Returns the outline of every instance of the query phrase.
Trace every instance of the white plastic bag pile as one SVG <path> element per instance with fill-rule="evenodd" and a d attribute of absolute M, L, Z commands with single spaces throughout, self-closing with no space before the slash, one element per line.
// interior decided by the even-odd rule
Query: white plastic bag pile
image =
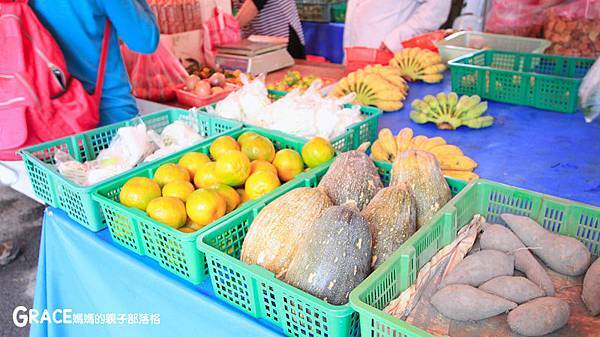
<path fill-rule="evenodd" d="M 153 130 L 147 130 L 146 125 L 142 122 L 134 126 L 122 127 L 118 129 L 109 146 L 99 152 L 95 159 L 83 163 L 76 160 L 69 154 L 63 151 L 58 151 L 55 155 L 56 166 L 60 174 L 83 186 L 89 186 L 124 172 L 143 162 L 147 162 L 161 158 L 199 142 L 204 137 L 197 133 L 192 125 L 182 121 L 176 121 L 164 127 L 160 135 Z"/>
<path fill-rule="evenodd" d="M 355 98 L 352 94 L 341 98 L 331 98 L 323 97 L 319 91 L 322 85 L 321 81 L 315 81 L 303 94 L 297 89 L 292 91 L 285 96 L 273 102 L 269 99 L 267 90 L 262 77 L 250 82 L 242 76 L 243 87 L 218 103 L 214 109 L 207 107 L 208 112 L 225 118 L 238 120 L 248 124 L 268 129 L 277 130 L 304 138 L 319 136 L 331 139 L 344 133 L 347 127 L 362 120 L 359 106 L 345 109 L 344 104 L 349 103 Z"/>
<path fill-rule="evenodd" d="M 584 78 L 579 90 L 579 98 L 586 122 L 590 123 L 600 115 L 600 58 L 597 58 L 595 62 Z"/>

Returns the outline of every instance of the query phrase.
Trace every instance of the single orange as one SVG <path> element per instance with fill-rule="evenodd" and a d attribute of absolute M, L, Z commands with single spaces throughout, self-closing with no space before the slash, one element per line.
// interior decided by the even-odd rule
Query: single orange
<path fill-rule="evenodd" d="M 275 155 L 275 149 L 273 143 L 267 138 L 263 136 L 257 135 L 244 141 L 241 147 L 241 151 L 251 160 L 265 160 L 271 162 Z"/>
<path fill-rule="evenodd" d="M 273 165 L 275 166 L 278 172 L 278 176 L 281 181 L 286 182 L 292 179 L 298 175 L 303 172 L 304 164 L 301 157 L 299 153 L 293 150 L 289 149 L 284 149 L 277 152 L 273 161 Z"/>
<path fill-rule="evenodd" d="M 237 192 L 240 196 L 241 202 L 239 206 L 240 206 L 244 203 L 250 200 L 251 200 L 246 192 L 244 188 L 240 188 L 236 189 Z"/>
<path fill-rule="evenodd" d="M 209 150 L 212 157 L 215 161 L 223 154 L 228 151 L 233 150 L 239 150 L 241 149 L 240 145 L 235 139 L 230 136 L 220 136 L 211 144 Z"/>
<path fill-rule="evenodd" d="M 216 162 L 206 162 L 199 167 L 194 177 L 194 185 L 198 188 L 208 188 L 220 184 L 220 180 L 217 175 L 215 170 L 216 166 Z"/>
<path fill-rule="evenodd" d="M 147 213 L 150 217 L 164 224 L 174 228 L 182 227 L 186 223 L 187 217 L 185 205 L 179 198 L 171 197 L 160 197 L 155 199 L 154 199 L 148 204 Z"/>
<path fill-rule="evenodd" d="M 309 168 L 313 168 L 322 164 L 332 159 L 335 154 L 335 150 L 329 141 L 321 137 L 314 137 L 305 144 L 302 149 L 302 158 L 304 162 Z"/>
<path fill-rule="evenodd" d="M 210 158 L 206 154 L 197 152 L 188 152 L 181 157 L 178 162 L 178 165 L 188 170 L 189 173 L 192 180 L 196 172 L 202 164 L 210 161 Z"/>
<path fill-rule="evenodd" d="M 248 177 L 250 173 L 250 161 L 246 155 L 239 151 L 230 150 L 225 153 L 220 155 L 216 162 L 215 171 L 217 176 L 222 183 L 233 187 L 242 185 Z"/>
<path fill-rule="evenodd" d="M 251 162 L 251 174 L 252 174 L 258 171 L 266 171 L 271 172 L 277 175 L 277 170 L 273 164 L 267 161 L 263 160 L 255 160 Z"/>
<path fill-rule="evenodd" d="M 252 174 L 247 180 L 245 184 L 245 190 L 247 194 L 249 199 L 255 200 L 272 191 L 280 186 L 280 182 L 276 174 L 266 171 L 259 171 Z"/>
<path fill-rule="evenodd" d="M 185 226 L 177 229 L 180 231 L 186 233 L 192 233 L 196 231 L 197 230 L 192 228 L 187 226 Z"/>
<path fill-rule="evenodd" d="M 179 181 L 174 181 L 167 184 L 163 186 L 162 193 L 163 196 L 167 196 L 174 197 L 178 198 L 184 202 L 186 201 L 188 196 L 195 190 L 194 185 L 188 181 L 177 180 Z"/>
<path fill-rule="evenodd" d="M 150 201 L 161 196 L 161 190 L 159 185 L 154 180 L 144 177 L 135 177 L 128 180 L 123 186 L 119 194 L 119 199 L 122 205 L 135 208 L 145 211 Z"/>
<path fill-rule="evenodd" d="M 201 227 L 206 226 L 224 215 L 226 211 L 226 200 L 219 194 L 216 191 L 207 189 L 198 189 L 189 196 L 186 205 L 187 214 L 192 221 L 197 225 Z"/>
<path fill-rule="evenodd" d="M 249 131 L 247 131 L 243 133 L 237 138 L 237 141 L 240 145 L 241 146 L 248 140 L 249 140 L 259 135 L 255 132 Z"/>
<path fill-rule="evenodd" d="M 184 168 L 176 164 L 172 163 L 168 163 L 162 165 L 155 171 L 153 179 L 162 187 L 168 183 L 179 180 L 190 181 L 190 175 L 188 171 Z"/>
<path fill-rule="evenodd" d="M 226 201 L 226 213 L 228 213 L 235 209 L 239 205 L 241 201 L 240 195 L 236 191 L 235 189 L 229 186 L 224 184 L 220 184 L 211 188 L 210 189 L 215 191 L 223 197 Z"/>

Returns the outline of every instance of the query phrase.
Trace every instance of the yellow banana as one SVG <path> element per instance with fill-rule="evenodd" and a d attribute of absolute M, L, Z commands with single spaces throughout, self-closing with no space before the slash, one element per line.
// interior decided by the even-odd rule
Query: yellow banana
<path fill-rule="evenodd" d="M 426 151 L 428 151 L 433 148 L 438 146 L 446 144 L 446 141 L 441 137 L 432 137 L 434 138 L 430 138 L 422 145 L 422 149 Z"/>
<path fill-rule="evenodd" d="M 422 74 L 425 75 L 437 74 L 443 72 L 446 68 L 446 66 L 444 64 L 440 63 L 432 65 L 430 65 L 423 69 Z"/>
<path fill-rule="evenodd" d="M 429 149 L 428 151 L 435 155 L 436 157 L 447 156 L 460 156 L 464 155 L 461 149 L 458 147 L 454 145 L 448 144 L 443 144 L 445 145 L 440 145 Z"/>
<path fill-rule="evenodd" d="M 436 156 L 436 157 L 440 163 L 440 169 L 444 170 L 473 171 L 477 166 L 477 162 L 466 156 L 458 156 L 452 155 L 454 156 Z"/>
<path fill-rule="evenodd" d="M 441 74 L 433 74 L 429 75 L 425 75 L 421 76 L 418 78 L 427 83 L 436 83 L 440 82 L 443 78 L 443 75 Z"/>
<path fill-rule="evenodd" d="M 394 111 L 399 110 L 403 107 L 403 103 L 400 101 L 380 100 L 376 100 L 375 104 L 378 108 L 384 111 Z"/>
<path fill-rule="evenodd" d="M 379 140 L 375 140 L 371 146 L 371 158 L 375 160 L 390 162 L 391 162 L 390 155 L 390 154 L 385 151 L 381 145 L 381 143 Z"/>
<path fill-rule="evenodd" d="M 411 140 L 410 149 L 422 150 L 422 146 L 428 139 L 429 138 L 423 135 L 419 135 L 415 137 Z"/>
<path fill-rule="evenodd" d="M 379 140 L 382 147 L 387 153 L 392 154 L 394 159 L 397 153 L 397 147 L 395 139 L 393 134 L 390 129 L 386 128 L 384 128 L 379 131 L 378 136 L 378 140 Z"/>
<path fill-rule="evenodd" d="M 410 128 L 403 128 L 396 136 L 396 142 L 398 150 L 399 153 L 408 150 L 410 146 L 412 138 L 413 138 L 413 130 Z"/>
<path fill-rule="evenodd" d="M 447 176 L 461 180 L 468 181 L 479 179 L 479 175 L 473 172 L 469 171 L 448 170 L 442 170 L 442 173 L 446 176 Z"/>

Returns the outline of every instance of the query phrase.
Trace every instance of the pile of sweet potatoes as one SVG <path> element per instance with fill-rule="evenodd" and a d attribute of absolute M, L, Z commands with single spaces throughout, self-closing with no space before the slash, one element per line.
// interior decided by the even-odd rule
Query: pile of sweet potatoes
<path fill-rule="evenodd" d="M 545 269 L 533 255 L 537 256 L 543 263 L 556 272 L 570 276 L 579 276 L 587 272 L 583 283 L 582 299 L 593 316 L 600 314 L 600 258 L 590 268 L 591 254 L 581 242 L 573 238 L 550 232 L 528 217 L 502 213 L 501 217 L 508 227 L 500 225 L 486 225 L 479 239 L 480 250 L 475 250 L 449 272 L 440 282 L 439 289 L 431 298 L 431 304 L 443 315 L 451 319 L 465 321 L 484 319 L 508 312 L 508 324 L 513 331 L 525 336 L 541 336 L 557 330 L 566 324 L 570 315 L 570 308 L 567 302 L 554 296 L 555 290 L 552 282 Z M 526 276 L 513 276 L 516 269 Z"/>

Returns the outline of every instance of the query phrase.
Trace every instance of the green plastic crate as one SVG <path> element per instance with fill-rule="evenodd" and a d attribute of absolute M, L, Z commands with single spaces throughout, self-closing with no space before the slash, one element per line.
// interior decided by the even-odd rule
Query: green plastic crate
<path fill-rule="evenodd" d="M 347 10 L 347 2 L 343 1 L 345 2 L 334 3 L 336 4 L 331 5 L 331 22 L 344 23 L 345 21 L 346 14 Z"/>
<path fill-rule="evenodd" d="M 271 201 L 289 191 L 299 187 L 315 187 L 329 168 L 329 163 L 314 169 L 301 179 L 297 180 L 287 188 L 265 199 L 227 221 L 206 231 L 200 235 L 197 242 L 199 250 L 205 253 L 214 291 L 218 297 L 254 317 L 267 320 L 283 329 L 287 336 L 336 337 L 359 336 L 358 314 L 348 304 L 338 306 L 332 305 L 287 284 L 276 278 L 274 274 L 263 268 L 256 265 L 247 265 L 239 260 L 243 241 L 252 222 L 262 208 Z M 389 181 L 389 167 L 384 163 L 376 162 L 384 181 Z M 464 182 L 446 178 L 453 191 L 460 190 L 465 184 Z"/>
<path fill-rule="evenodd" d="M 586 58 L 524 53 L 494 50 L 485 50 L 466 55 L 462 57 L 449 61 L 451 76 L 452 90 L 460 94 L 472 95 L 476 94 L 486 99 L 567 113 L 573 113 L 577 110 L 578 102 L 578 90 L 583 78 L 595 60 Z"/>
<path fill-rule="evenodd" d="M 200 230 L 193 233 L 183 233 L 177 230 L 152 219 L 143 211 L 122 205 L 118 199 L 121 188 L 130 178 L 142 176 L 152 178 L 157 168 L 166 163 L 176 163 L 186 152 L 195 151 L 209 154 L 210 142 L 204 142 L 190 148 L 183 153 L 172 155 L 155 162 L 151 165 L 134 170 L 123 176 L 101 185 L 92 196 L 99 204 L 105 216 L 111 236 L 114 242 L 139 254 L 148 256 L 157 261 L 162 267 L 194 284 L 200 283 L 208 274 L 204 255 L 196 249 L 196 238 L 205 230 L 220 223 L 224 222 L 263 200 L 270 200 L 271 196 L 277 194 L 295 184 L 294 180 L 287 182 L 277 189 L 257 200 L 247 202 L 242 206 Z M 267 130 L 255 128 L 243 128 L 229 133 L 232 137 L 236 138 L 244 132 L 252 131 L 262 135 L 271 140 L 277 150 L 285 148 L 290 148 L 300 152 L 304 143 L 288 137 L 274 134 Z M 308 173 L 303 173 L 294 179 L 301 179 Z"/>
<path fill-rule="evenodd" d="M 477 180 L 467 186 L 440 211 L 428 225 L 423 227 L 414 235 L 391 257 L 352 292 L 350 298 L 351 305 L 360 315 L 361 332 L 363 336 L 392 337 L 432 337 L 434 336 L 404 321 L 382 312 L 385 307 L 403 291 L 415 282 L 418 271 L 442 248 L 454 240 L 459 229 L 469 223 L 475 214 L 482 214 L 489 223 L 503 223 L 499 215 L 503 213 L 511 213 L 531 217 L 547 229 L 553 232 L 577 238 L 587 247 L 594 256 L 600 255 L 600 207 L 583 204 L 485 180 Z"/>
<path fill-rule="evenodd" d="M 299 16 L 302 21 L 323 22 L 331 22 L 333 18 L 333 13 L 332 9 L 333 5 L 338 3 L 341 1 L 333 0 L 296 0 L 296 4 Z"/>
<path fill-rule="evenodd" d="M 95 159 L 100 151 L 108 147 L 113 137 L 121 127 L 134 125 L 138 119 L 134 119 L 98 128 L 79 134 L 43 143 L 23 149 L 19 152 L 23 159 L 31 183 L 36 196 L 49 205 L 62 209 L 67 212 L 69 216 L 90 230 L 95 232 L 107 227 L 99 206 L 91 197 L 92 191 L 105 182 L 123 177 L 126 173 L 121 174 L 96 184 L 88 186 L 83 186 L 71 181 L 60 174 L 55 167 L 54 154 L 60 150 L 68 153 L 75 159 L 82 162 Z M 178 120 L 194 122 L 198 127 L 198 133 L 208 138 L 201 141 L 205 142 L 224 133 L 241 128 L 242 124 L 236 121 L 215 117 L 205 113 L 192 113 L 187 110 L 177 109 L 169 109 L 140 117 L 149 130 L 153 130 L 160 133 L 164 127 Z M 152 163 L 142 163 L 137 167 L 145 167 Z"/>
<path fill-rule="evenodd" d="M 339 152 L 346 152 L 350 150 L 357 149 L 363 142 L 372 142 L 377 138 L 378 132 L 378 126 L 379 118 L 384 114 L 381 110 L 375 107 L 367 106 L 360 106 L 361 114 L 364 118 L 363 120 L 348 126 L 345 133 L 330 140 L 333 147 Z M 278 99 L 286 95 L 288 93 L 284 91 L 269 90 L 269 96 L 273 99 Z M 275 130 L 270 131 L 305 141 L 306 139 L 287 133 Z M 353 104 L 346 104 L 345 107 L 349 108 Z M 249 124 L 244 125 L 248 127 L 257 127 Z M 205 107 L 200 109 L 206 111 Z"/>

